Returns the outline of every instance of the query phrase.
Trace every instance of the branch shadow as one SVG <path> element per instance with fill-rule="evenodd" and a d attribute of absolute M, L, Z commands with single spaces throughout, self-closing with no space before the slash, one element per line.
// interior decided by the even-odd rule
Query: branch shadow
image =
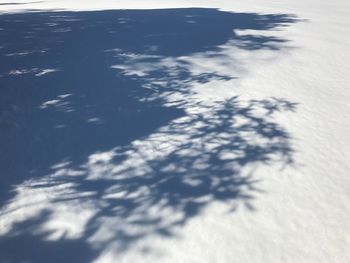
<path fill-rule="evenodd" d="M 20 3 L 22 2 L 14 2 L 0 3 L 0 6 L 5 5 L 22 5 L 31 4 L 38 3 L 42 3 L 45 1 L 34 1 L 32 2 L 28 2 L 22 3 L 24 2 Z"/>
<path fill-rule="evenodd" d="M 195 93 L 191 87 L 216 82 L 227 82 L 239 77 L 214 70 L 194 71 L 190 58 L 200 55 L 208 60 L 224 57 L 223 45 L 229 44 L 235 48 L 251 52 L 263 49 L 277 51 L 284 49 L 288 40 L 264 34 L 237 34 L 245 29 L 264 32 L 287 26 L 298 21 L 295 16 L 283 14 L 233 13 L 201 8 L 156 10 L 129 10 L 86 12 L 41 12 L 5 15 L 0 15 L 0 37 L 5 40 L 0 46 L 1 64 L 0 129 L 2 150 L 0 154 L 1 179 L 0 218 L 8 223 L 0 232 L 0 246 L 7 249 L 0 256 L 4 262 L 34 261 L 39 262 L 62 262 L 64 253 L 76 262 L 88 262 L 100 257 L 107 250 L 122 254 L 139 241 L 155 235 L 171 238 L 176 235 L 176 231 L 213 202 L 225 202 L 233 210 L 238 202 L 253 210 L 252 202 L 256 193 L 260 192 L 253 170 L 262 165 L 288 165 L 293 163 L 293 150 L 289 133 L 274 120 L 274 114 L 286 111 L 295 111 L 297 104 L 278 97 L 245 102 L 236 96 L 222 101 L 198 101 L 191 99 Z M 16 253 L 17 247 L 26 248 L 21 254 Z"/>

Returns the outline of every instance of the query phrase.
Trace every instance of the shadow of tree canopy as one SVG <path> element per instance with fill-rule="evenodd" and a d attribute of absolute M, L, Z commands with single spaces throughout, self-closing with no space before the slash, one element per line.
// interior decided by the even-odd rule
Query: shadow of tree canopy
<path fill-rule="evenodd" d="M 243 102 L 238 96 L 222 101 L 200 101 L 193 99 L 193 87 L 214 82 L 228 82 L 239 76 L 224 74 L 216 69 L 194 70 L 191 58 L 200 56 L 208 61 L 224 57 L 223 46 L 228 44 L 239 50 L 253 51 L 265 49 L 277 51 L 284 48 L 288 40 L 266 35 L 267 31 L 287 26 L 297 21 L 293 15 L 281 14 L 234 13 L 202 8 L 180 9 L 99 11 L 89 12 L 33 12 L 0 16 L 1 57 L 0 138 L 3 149 L 0 154 L 1 178 L 1 207 L 0 222 L 6 222 L 0 233 L 1 261 L 16 262 L 63 262 L 62 253 L 76 262 L 89 262 L 99 257 L 107 250 L 121 253 L 140 240 L 156 234 L 171 238 L 177 229 L 199 214 L 211 202 L 226 202 L 233 209 L 238 201 L 253 209 L 251 202 L 255 192 L 259 191 L 253 172 L 258 165 L 289 164 L 293 162 L 289 133 L 274 120 L 274 113 L 295 110 L 297 104 L 284 99 L 274 98 Z M 266 34 L 237 34 L 245 30 L 261 31 Z M 16 253 L 17 247 L 26 248 L 20 253 Z"/>

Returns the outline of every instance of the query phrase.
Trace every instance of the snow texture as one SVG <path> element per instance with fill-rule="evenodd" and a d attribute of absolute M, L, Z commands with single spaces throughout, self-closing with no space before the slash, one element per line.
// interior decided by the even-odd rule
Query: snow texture
<path fill-rule="evenodd" d="M 309 0 L 247 0 L 243 1 L 105 0 L 98 1 L 34 0 L 10 2 L 0 0 L 0 263 L 60 263 L 64 262 L 85 263 L 143 262 L 194 263 L 269 262 L 350 263 L 350 151 L 350 65 L 350 2 L 346 0 L 323 1 Z"/>

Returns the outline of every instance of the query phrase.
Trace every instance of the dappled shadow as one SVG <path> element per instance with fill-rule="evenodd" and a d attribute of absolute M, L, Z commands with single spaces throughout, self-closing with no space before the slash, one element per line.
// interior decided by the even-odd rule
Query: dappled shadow
<path fill-rule="evenodd" d="M 191 8 L 187 9 L 81 12 L 41 12 L 0 16 L 1 55 L 0 79 L 1 83 L 0 109 L 1 155 L 1 202 L 3 206 L 0 219 L 7 222 L 0 231 L 0 245 L 8 249 L 0 257 L 7 262 L 45 261 L 54 250 L 58 257 L 50 255 L 50 262 L 63 262 L 59 251 L 65 251 L 77 262 L 88 262 L 100 256 L 106 250 L 121 253 L 140 240 L 154 235 L 173 236 L 177 228 L 183 226 L 211 202 L 225 202 L 233 210 L 239 202 L 253 210 L 252 199 L 259 190 L 253 171 L 260 165 L 287 165 L 293 162 L 290 134 L 273 119 L 276 113 L 295 110 L 296 104 L 280 98 L 271 98 L 249 101 L 234 97 L 217 100 L 199 100 L 193 87 L 231 81 L 240 76 L 231 70 L 236 62 L 234 52 L 265 50 L 277 51 L 285 48 L 288 40 L 264 34 L 242 33 L 245 29 L 251 32 L 267 31 L 285 26 L 297 21 L 293 16 L 281 14 L 232 13 L 209 9 Z M 204 66 L 203 61 L 210 61 L 230 70 L 224 71 L 214 66 Z M 20 256 L 13 251 L 15 246 L 28 247 Z"/>

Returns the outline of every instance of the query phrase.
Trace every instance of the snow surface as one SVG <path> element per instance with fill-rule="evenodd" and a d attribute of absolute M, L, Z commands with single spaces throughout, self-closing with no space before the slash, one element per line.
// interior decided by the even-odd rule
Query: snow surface
<path fill-rule="evenodd" d="M 323 1 L 307 0 L 184 1 L 48 0 L 44 1 L 0 1 L 0 146 L 1 185 L 0 190 L 0 262 L 92 262 L 96 263 L 119 262 L 270 262 L 343 263 L 350 262 L 350 151 L 350 70 L 350 2 L 346 0 Z"/>

